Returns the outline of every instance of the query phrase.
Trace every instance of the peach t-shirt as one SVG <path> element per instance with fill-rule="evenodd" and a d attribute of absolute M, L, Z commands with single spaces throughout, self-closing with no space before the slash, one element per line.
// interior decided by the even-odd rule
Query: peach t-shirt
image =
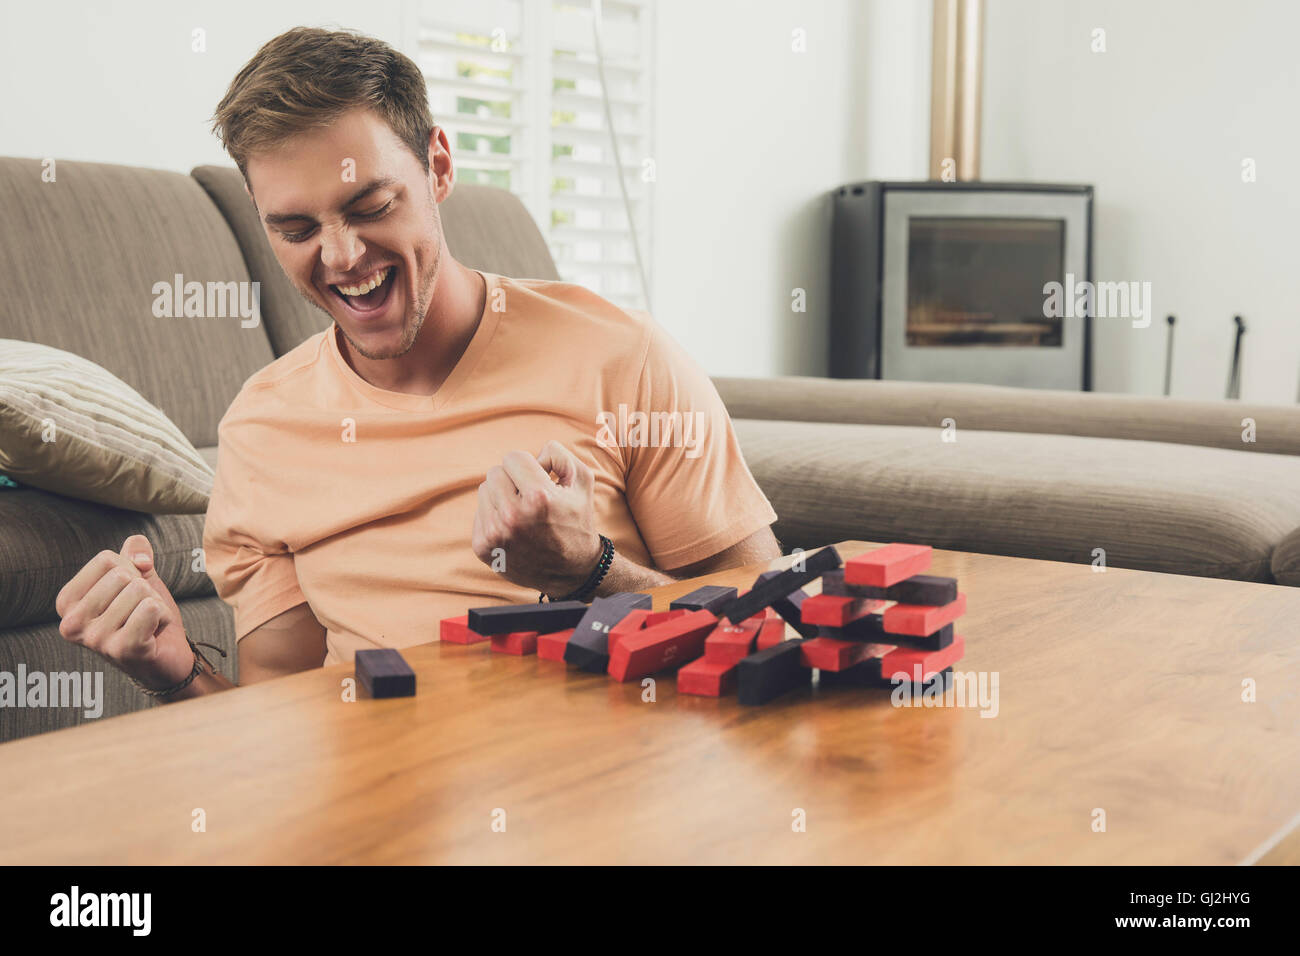
<path fill-rule="evenodd" d="M 484 314 L 466 352 L 434 396 L 385 391 L 364 381 L 342 358 L 334 327 L 313 336 L 248 379 L 220 423 L 218 465 L 204 532 L 205 566 L 221 598 L 234 607 L 237 639 L 304 600 L 327 631 L 328 663 L 349 661 L 357 648 L 408 646 L 438 640 L 438 621 L 481 605 L 536 601 L 538 591 L 514 584 L 477 559 L 470 547 L 479 484 L 512 448 L 537 456 L 546 440 L 557 439 L 593 469 L 597 526 L 630 561 L 670 571 L 710 557 L 777 519 L 743 459 L 728 416 L 708 376 L 647 314 L 626 312 L 578 285 L 483 274 L 488 285 Z"/>

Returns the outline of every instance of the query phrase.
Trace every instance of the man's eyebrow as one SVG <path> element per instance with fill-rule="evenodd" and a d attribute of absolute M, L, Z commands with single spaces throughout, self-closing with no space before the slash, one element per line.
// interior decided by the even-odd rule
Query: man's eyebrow
<path fill-rule="evenodd" d="M 342 207 L 344 211 L 377 190 L 396 185 L 398 181 L 391 177 L 380 177 L 367 183 L 349 197 Z M 268 213 L 264 218 L 268 224 L 277 225 L 292 221 L 312 220 L 313 216 L 303 213 Z"/>

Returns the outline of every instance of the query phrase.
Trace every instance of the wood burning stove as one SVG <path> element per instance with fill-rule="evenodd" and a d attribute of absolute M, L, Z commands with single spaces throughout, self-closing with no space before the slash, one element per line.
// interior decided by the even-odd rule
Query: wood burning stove
<path fill-rule="evenodd" d="M 830 368 L 831 376 L 984 383 L 1060 389 L 1090 389 L 1090 318 L 1046 308 L 1047 283 L 1091 280 L 1092 186 L 929 181 L 925 182 L 868 182 L 841 187 L 834 194 Z"/>

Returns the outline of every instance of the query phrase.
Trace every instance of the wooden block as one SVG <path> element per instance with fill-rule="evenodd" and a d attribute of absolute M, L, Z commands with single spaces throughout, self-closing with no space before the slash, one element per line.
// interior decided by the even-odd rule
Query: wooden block
<path fill-rule="evenodd" d="M 721 606 L 736 599 L 738 590 L 734 587 L 715 586 L 711 585 L 701 587 L 672 601 L 669 606 L 671 610 L 683 609 L 690 611 L 705 609 L 715 613 Z"/>
<path fill-rule="evenodd" d="M 675 668 L 703 654 L 704 641 L 717 624 L 718 618 L 709 610 L 689 611 L 680 617 L 640 631 L 620 639 L 610 655 L 609 674 L 620 682 L 638 679 L 669 668 Z"/>
<path fill-rule="evenodd" d="M 886 602 L 882 600 L 820 594 L 804 599 L 801 609 L 801 619 L 806 624 L 837 627 L 842 627 L 857 619 L 885 608 Z"/>
<path fill-rule="evenodd" d="M 881 659 L 877 657 L 865 659 L 857 665 L 842 671 L 818 671 L 818 687 L 865 687 L 886 690 L 891 690 L 898 685 L 893 680 L 881 677 Z M 952 674 L 952 668 L 950 667 L 930 676 L 921 686 L 913 689 L 913 694 L 920 693 L 924 686 L 936 677 Z"/>
<path fill-rule="evenodd" d="M 588 605 L 580 601 L 491 606 L 469 609 L 467 619 L 468 627 L 480 635 L 502 634 L 532 630 L 543 634 L 576 627 L 588 610 Z"/>
<path fill-rule="evenodd" d="M 928 570 L 933 550 L 930 546 L 893 543 L 853 558 L 843 564 L 845 584 L 887 587 Z"/>
<path fill-rule="evenodd" d="M 767 607 L 776 607 L 776 611 L 797 630 L 804 625 L 798 614 L 789 614 L 794 609 L 781 610 L 780 599 L 791 597 L 806 584 L 841 566 L 840 553 L 832 546 L 808 555 L 803 555 L 803 571 L 791 567 L 784 571 L 776 571 L 759 575 L 752 588 L 742 596 L 722 608 L 723 616 L 736 625 Z"/>
<path fill-rule="evenodd" d="M 759 705 L 764 704 L 789 691 L 810 684 L 812 675 L 811 669 L 804 667 L 801 662 L 803 639 L 782 642 L 743 659 L 737 666 L 738 701 L 744 705 Z"/>
<path fill-rule="evenodd" d="M 677 691 L 682 694 L 717 697 L 729 694 L 736 683 L 737 662 L 711 661 L 701 657 L 683 666 L 677 673 Z"/>
<path fill-rule="evenodd" d="M 677 618 L 688 612 L 684 609 L 679 609 L 660 612 L 650 612 L 645 619 L 643 627 L 653 627 L 668 620 L 672 620 Z"/>
<path fill-rule="evenodd" d="M 900 647 L 926 651 L 936 651 L 949 646 L 954 640 L 954 624 L 949 624 L 932 634 L 924 636 L 915 636 L 899 634 L 883 634 L 879 640 Z"/>
<path fill-rule="evenodd" d="M 889 644 L 923 650 L 938 650 L 951 644 L 953 637 L 953 625 L 948 625 L 929 635 L 923 636 L 913 636 L 886 632 L 883 623 L 883 615 L 873 614 L 852 622 L 843 628 L 825 627 L 818 627 L 818 635 L 837 639 Z"/>
<path fill-rule="evenodd" d="M 958 592 L 956 579 L 922 574 L 915 575 L 887 588 L 847 584 L 844 580 L 844 570 L 828 571 L 822 578 L 822 594 L 881 599 L 907 604 L 922 605 L 943 605 L 955 600 Z"/>
<path fill-rule="evenodd" d="M 802 623 L 802 603 L 810 596 L 801 588 L 774 602 L 760 613 L 770 612 L 781 618 L 784 623 L 788 623 L 803 637 L 816 637 L 816 626 Z M 776 571 L 769 571 L 761 573 L 755 583 L 755 585 L 767 580 L 782 572 Z"/>
<path fill-rule="evenodd" d="M 953 622 L 965 612 L 967 604 L 965 593 L 959 593 L 956 600 L 945 605 L 939 606 L 895 604 L 884 611 L 882 623 L 885 631 L 891 634 L 902 634 L 922 637 L 930 635 Z"/>
<path fill-rule="evenodd" d="M 574 628 L 574 633 L 565 648 L 565 660 L 581 669 L 596 673 L 603 673 L 607 670 L 609 661 L 608 632 L 635 610 L 649 610 L 653 604 L 650 595 L 634 592 L 622 592 L 608 596 L 596 598 Z"/>
<path fill-rule="evenodd" d="M 440 623 L 440 641 L 468 645 L 490 640 L 488 636 L 479 634 L 469 629 L 467 623 L 467 615 L 444 619 Z"/>
<path fill-rule="evenodd" d="M 706 638 L 704 646 L 704 659 L 716 663 L 720 662 L 734 664 L 753 652 L 755 642 L 762 626 L 761 620 L 756 617 L 748 619 L 737 626 L 723 619 Z"/>
<path fill-rule="evenodd" d="M 869 649 L 878 646 L 856 641 L 837 640 L 829 637 L 818 637 L 801 642 L 801 664 L 806 667 L 814 667 L 820 670 L 841 671 L 853 666 L 870 655 Z"/>
<path fill-rule="evenodd" d="M 959 634 L 954 636 L 952 643 L 946 647 L 935 651 L 925 651 L 906 648 L 897 648 L 881 657 L 881 675 L 883 679 L 890 680 L 899 675 L 916 683 L 916 675 L 920 673 L 922 681 L 928 679 L 928 675 L 941 671 L 950 667 L 964 656 L 964 640 Z"/>
<path fill-rule="evenodd" d="M 528 656 L 537 652 L 539 634 L 535 631 L 527 631 L 494 635 L 490 637 L 492 651 L 519 656 Z"/>
<path fill-rule="evenodd" d="M 567 629 L 562 631 L 545 634 L 539 634 L 537 640 L 537 654 L 540 659 L 563 662 L 565 648 L 573 632 L 573 629 Z"/>
<path fill-rule="evenodd" d="M 786 640 L 786 621 L 778 616 L 774 619 L 766 620 L 761 626 L 755 642 L 755 651 L 761 651 Z"/>
<path fill-rule="evenodd" d="M 416 678 L 414 672 L 396 649 L 385 648 L 360 650 L 355 653 L 355 673 L 357 681 L 372 698 L 389 698 L 416 695 Z"/>

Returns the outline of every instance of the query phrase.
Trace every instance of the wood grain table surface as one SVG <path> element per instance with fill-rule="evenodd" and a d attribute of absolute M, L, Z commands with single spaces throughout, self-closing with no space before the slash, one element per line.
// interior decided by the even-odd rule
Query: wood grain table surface
<path fill-rule="evenodd" d="M 968 647 L 958 670 L 998 675 L 997 707 L 893 707 L 889 690 L 810 687 L 755 709 L 724 699 L 677 696 L 671 674 L 659 677 L 651 703 L 640 685 L 568 670 L 562 663 L 492 653 L 487 646 L 427 644 L 402 651 L 419 676 L 415 698 L 344 702 L 342 687 L 351 667 L 328 667 L 204 698 L 0 745 L 0 863 L 365 863 L 954 863 L 1233 864 L 1300 860 L 1300 589 L 936 550 L 932 573 L 957 577 L 970 605 L 958 628 Z M 750 586 L 759 569 L 789 566 L 791 556 L 654 590 L 656 609 L 702 582 Z M 845 558 L 876 546 L 857 541 L 836 545 Z M 1247 680 L 1254 682 L 1256 702 L 1242 701 Z M 196 809 L 203 812 L 205 832 L 191 828 Z"/>

